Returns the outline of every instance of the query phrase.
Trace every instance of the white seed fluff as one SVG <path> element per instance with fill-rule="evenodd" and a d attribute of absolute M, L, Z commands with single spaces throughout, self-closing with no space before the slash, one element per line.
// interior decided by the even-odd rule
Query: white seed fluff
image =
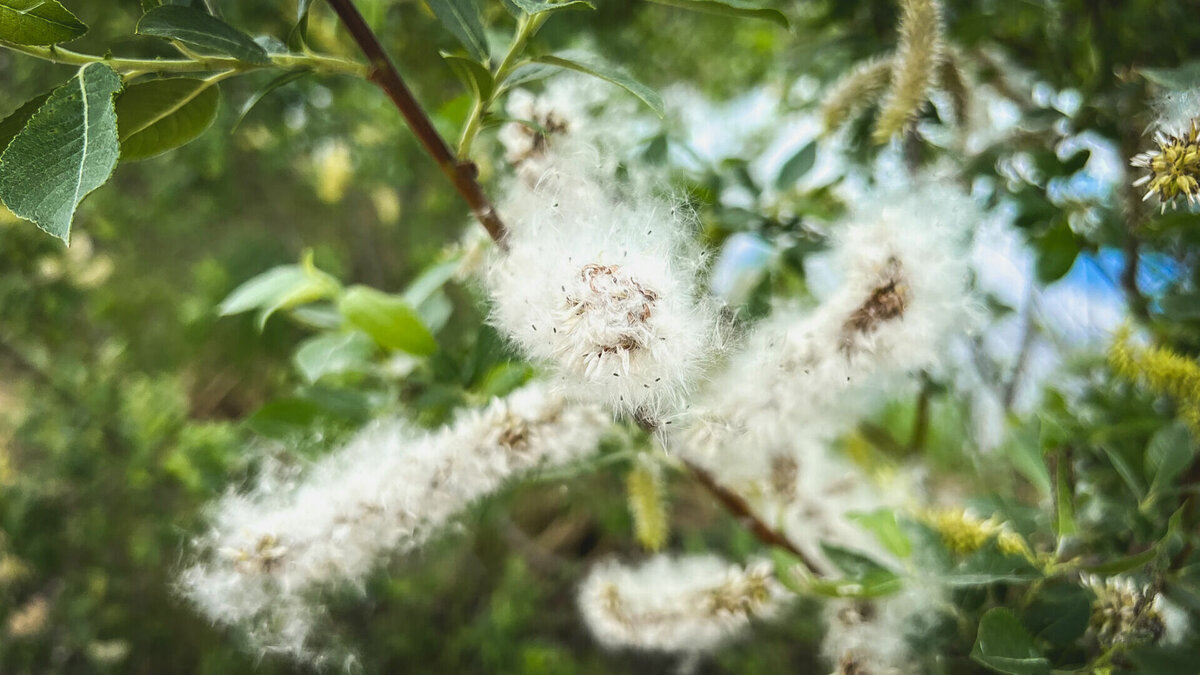
<path fill-rule="evenodd" d="M 334 584 L 358 584 L 391 552 L 410 550 L 422 544 L 472 502 L 498 489 L 510 476 L 535 467 L 569 462 L 592 453 L 611 421 L 599 407 L 567 403 L 532 384 L 479 411 L 464 414 L 452 425 L 433 433 L 419 431 L 400 421 L 381 425 L 364 432 L 340 450 L 316 463 L 300 480 L 283 483 L 267 478 L 250 494 L 230 494 L 214 505 L 212 530 L 197 542 L 202 559 L 183 572 L 180 582 L 183 593 L 216 623 L 242 625 L 260 648 L 316 658 L 309 642 L 321 608 L 312 599 Z"/>
<path fill-rule="evenodd" d="M 694 222 L 688 213 L 640 189 L 619 196 L 585 172 L 555 168 L 535 186 L 514 185 L 505 209 L 510 227 L 507 252 L 499 252 L 488 276 L 495 323 L 532 359 L 551 364 L 560 384 L 574 395 L 597 400 L 619 412 L 656 419 L 683 406 L 716 346 L 716 313 L 711 302 L 700 295 L 697 278 L 706 257 L 694 243 Z"/>
<path fill-rule="evenodd" d="M 934 627 L 939 615 L 939 606 L 944 603 L 943 590 L 914 583 L 895 595 L 877 599 L 856 599 L 834 600 L 827 603 L 824 611 L 827 628 L 822 644 L 822 654 L 839 669 L 833 672 L 851 675 L 866 673 L 873 675 L 917 675 L 921 672 L 909 641 Z"/>
<path fill-rule="evenodd" d="M 595 565 L 580 587 L 578 602 L 585 622 L 597 640 L 608 648 L 635 648 L 681 654 L 709 653 L 748 627 L 752 617 L 769 617 L 781 607 L 787 593 L 772 577 L 770 563 L 755 562 L 743 567 L 710 555 L 679 557 L 659 555 L 636 567 L 627 567 L 611 560 Z"/>

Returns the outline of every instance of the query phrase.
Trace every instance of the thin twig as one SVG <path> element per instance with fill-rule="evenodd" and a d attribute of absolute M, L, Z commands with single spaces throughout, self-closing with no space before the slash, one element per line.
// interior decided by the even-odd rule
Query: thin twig
<path fill-rule="evenodd" d="M 694 479 L 699 483 L 727 510 L 735 516 L 763 543 L 786 550 L 794 556 L 815 576 L 824 576 L 823 567 L 795 545 L 782 533 L 772 528 L 760 519 L 748 502 L 742 496 L 720 484 L 712 474 L 695 464 L 683 458 L 682 463 Z"/>
<path fill-rule="evenodd" d="M 499 246 L 504 247 L 507 229 L 477 180 L 477 168 L 472 162 L 458 160 L 442 137 L 437 132 L 428 116 L 414 97 L 377 38 L 351 0 L 327 0 L 367 58 L 370 64 L 368 79 L 377 85 L 389 96 L 425 149 L 436 162 L 470 208 L 473 214 Z"/>

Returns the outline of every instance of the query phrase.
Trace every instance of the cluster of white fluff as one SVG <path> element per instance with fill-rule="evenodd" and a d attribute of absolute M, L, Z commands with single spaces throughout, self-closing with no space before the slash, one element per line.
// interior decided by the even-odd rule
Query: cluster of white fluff
<path fill-rule="evenodd" d="M 937 366 L 948 338 L 972 322 L 966 238 L 979 216 L 970 201 L 950 190 L 924 184 L 906 194 L 884 193 L 855 212 L 833 235 L 835 266 L 843 273 L 839 288 L 813 310 L 782 309 L 752 330 L 743 348 L 702 393 L 692 411 L 691 422 L 673 440 L 673 447 L 708 468 L 730 486 L 752 496 L 764 515 L 775 518 L 799 547 L 820 562 L 820 541 L 881 553 L 844 515 L 851 511 L 869 511 L 885 503 L 878 491 L 857 468 L 830 450 L 831 442 L 865 414 L 871 392 L 887 388 L 908 373 Z"/>
<path fill-rule="evenodd" d="M 598 641 L 609 648 L 635 648 L 686 655 L 709 653 L 748 627 L 752 618 L 766 618 L 775 613 L 786 599 L 786 592 L 772 576 L 770 563 L 758 561 L 744 566 L 729 563 L 711 555 L 680 557 L 658 555 L 636 567 L 628 567 L 611 560 L 595 565 L 580 588 L 578 602 L 585 622 Z"/>
<path fill-rule="evenodd" d="M 942 588 L 911 585 L 896 595 L 875 599 L 848 599 L 831 601 L 825 606 L 826 632 L 822 644 L 822 655 L 835 665 L 840 675 L 918 675 L 921 671 L 910 646 L 910 640 L 932 629 L 939 616 L 939 606 L 945 602 Z"/>
<path fill-rule="evenodd" d="M 608 415 L 595 406 L 570 403 L 532 384 L 478 411 L 467 413 L 438 433 L 422 432 L 398 421 L 368 429 L 342 449 L 316 463 L 298 482 L 267 478 L 250 494 L 230 494 L 214 506 L 212 531 L 196 544 L 206 553 L 202 561 L 185 571 L 180 579 L 183 593 L 216 623 L 243 625 L 260 647 L 299 655 L 307 653 L 319 608 L 312 597 L 332 583 L 359 584 L 387 554 L 417 547 L 475 500 L 497 490 L 510 476 L 529 469 L 572 461 L 593 453 L 610 423 Z"/>
<path fill-rule="evenodd" d="M 620 194 L 605 188 L 607 182 L 568 161 L 551 160 L 550 169 L 535 185 L 515 184 L 503 206 L 510 229 L 506 251 L 499 251 L 488 275 L 495 323 L 534 360 L 550 364 L 559 384 L 574 395 L 599 401 L 618 411 L 654 421 L 684 405 L 717 345 L 716 312 L 713 303 L 701 295 L 697 278 L 705 263 L 706 255 L 695 245 L 695 223 L 690 213 L 642 189 Z"/>
<path fill-rule="evenodd" d="M 620 90 L 583 75 L 565 74 L 547 80 L 543 91 L 536 94 L 526 89 L 515 89 L 508 95 L 505 112 L 511 120 L 502 126 L 498 135 L 505 157 L 520 179 L 528 184 L 534 184 L 549 171 L 566 163 L 606 176 L 612 175 L 621 159 L 630 153 L 636 143 L 637 134 L 632 130 L 642 125 L 637 102 L 627 95 L 621 95 Z M 615 129 L 613 123 L 601 120 L 621 120 L 621 130 Z"/>
<path fill-rule="evenodd" d="M 1155 101 L 1155 109 L 1157 114 L 1154 126 L 1158 133 L 1180 138 L 1186 137 L 1191 130 L 1193 122 L 1200 118 L 1200 87 L 1195 87 L 1190 89 L 1178 91 L 1170 91 L 1163 94 Z"/>

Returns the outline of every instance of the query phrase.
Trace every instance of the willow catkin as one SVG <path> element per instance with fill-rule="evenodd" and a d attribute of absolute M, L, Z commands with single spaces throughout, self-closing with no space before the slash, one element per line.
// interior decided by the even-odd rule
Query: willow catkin
<path fill-rule="evenodd" d="M 891 87 L 884 101 L 873 135 L 876 142 L 885 143 L 894 135 L 901 132 L 919 112 L 925 101 L 940 61 L 943 44 L 941 6 L 937 0 L 902 0 L 899 47 L 893 62 Z"/>
<path fill-rule="evenodd" d="M 824 128 L 827 134 L 833 132 L 850 122 L 867 108 L 878 101 L 890 84 L 893 70 L 892 57 L 888 55 L 871 58 L 862 62 L 838 82 L 823 102 L 821 112 Z"/>
<path fill-rule="evenodd" d="M 626 486 L 630 512 L 633 519 L 636 538 L 645 549 L 656 552 L 661 549 L 667 538 L 668 525 L 661 472 L 659 465 L 640 457 L 626 477 Z"/>

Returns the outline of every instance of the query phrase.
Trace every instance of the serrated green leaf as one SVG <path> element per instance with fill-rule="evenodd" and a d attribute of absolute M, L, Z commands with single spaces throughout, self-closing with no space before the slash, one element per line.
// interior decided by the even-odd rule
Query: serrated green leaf
<path fill-rule="evenodd" d="M 136 160 L 152 157 L 184 145 L 202 134 L 215 120 L 220 100 L 219 89 L 213 84 L 203 80 L 188 78 L 169 78 L 149 81 L 129 86 L 116 100 L 116 107 L 122 160 Z"/>
<path fill-rule="evenodd" d="M 808 143 L 784 163 L 777 177 L 775 187 L 781 190 L 791 187 L 815 165 L 817 145 L 815 140 Z"/>
<path fill-rule="evenodd" d="M 622 69 L 608 63 L 596 55 L 582 50 L 570 50 L 553 54 L 540 56 L 533 60 L 537 62 L 585 73 L 607 81 L 623 88 L 647 104 L 660 118 L 664 116 L 664 107 L 661 97 L 653 90 L 635 79 Z"/>
<path fill-rule="evenodd" d="M 29 120 L 41 107 L 50 96 L 50 92 L 31 99 L 23 104 L 7 117 L 0 121 L 0 155 L 6 149 L 16 135 L 25 127 Z"/>
<path fill-rule="evenodd" d="M 257 90 L 244 104 L 230 131 L 231 134 L 239 127 L 249 113 L 269 94 L 273 91 L 312 74 L 312 70 L 296 70 L 282 73 Z"/>
<path fill-rule="evenodd" d="M 1147 479 L 1151 482 L 1151 493 L 1156 493 L 1170 486 L 1178 475 L 1191 463 L 1193 456 L 1190 433 L 1183 423 L 1177 421 L 1158 430 L 1151 438 L 1146 448 L 1145 461 L 1145 471 Z"/>
<path fill-rule="evenodd" d="M 228 57 L 256 65 L 266 65 L 270 63 L 267 52 L 249 36 L 217 18 L 193 8 L 179 5 L 165 5 L 148 11 L 138 23 L 136 31 L 139 35 L 158 37 L 179 42 L 205 55 Z"/>
<path fill-rule="evenodd" d="M 326 375 L 365 371 L 369 366 L 369 360 L 375 348 L 374 341 L 365 334 L 356 331 L 345 333 L 333 333 L 316 336 L 304 342 L 295 353 L 294 360 L 297 367 L 308 382 L 314 383 Z"/>
<path fill-rule="evenodd" d="M 0 0 L 0 40 L 20 45 L 35 45 L 42 46 L 56 44 L 76 39 L 86 33 L 88 28 L 79 19 L 56 0 Z"/>
<path fill-rule="evenodd" d="M 481 62 L 486 61 L 489 56 L 488 44 L 476 0 L 427 0 L 427 4 L 442 24 L 452 33 L 474 58 Z"/>
<path fill-rule="evenodd" d="M 553 12 L 568 9 L 595 9 L 595 7 L 589 0 L 566 0 L 562 2 L 552 2 L 544 0 L 511 0 L 512 3 L 522 11 L 528 14 L 536 14 L 546 12 Z"/>
<path fill-rule="evenodd" d="M 492 73 L 479 62 L 468 57 L 440 51 L 440 54 L 461 81 L 474 92 L 477 100 L 488 100 L 494 89 L 495 82 Z"/>
<path fill-rule="evenodd" d="M 0 156 L 0 198 L 15 215 L 31 221 L 48 233 L 68 243 L 71 224 L 76 207 L 86 195 L 106 182 L 116 164 L 119 154 L 117 123 L 112 97 L 121 89 L 121 77 L 107 65 L 89 64 L 79 70 L 76 76 L 53 92 Z"/>
<path fill-rule="evenodd" d="M 784 28 L 789 28 L 789 22 L 786 16 L 777 10 L 763 7 L 755 3 L 744 0 L 649 0 L 654 3 L 710 14 L 767 20 Z"/>
<path fill-rule="evenodd" d="M 389 349 L 404 351 L 416 355 L 429 355 L 437 350 L 436 341 L 415 310 L 401 297 L 389 294 L 364 286 L 353 286 L 343 295 L 338 304 L 339 310 L 350 326 L 362 331 L 373 338 L 377 343 Z"/>
<path fill-rule="evenodd" d="M 994 671 L 1011 675 L 1050 675 L 1049 663 L 1036 647 L 1032 636 L 1012 611 L 1006 608 L 993 608 L 984 614 L 980 621 L 976 641 L 971 654 L 972 659 Z"/>
<path fill-rule="evenodd" d="M 891 553 L 901 559 L 907 558 L 912 552 L 912 544 L 911 540 L 898 523 L 894 512 L 886 508 L 882 508 L 868 513 L 857 513 L 849 514 L 849 518 L 873 534 L 882 545 Z"/>

